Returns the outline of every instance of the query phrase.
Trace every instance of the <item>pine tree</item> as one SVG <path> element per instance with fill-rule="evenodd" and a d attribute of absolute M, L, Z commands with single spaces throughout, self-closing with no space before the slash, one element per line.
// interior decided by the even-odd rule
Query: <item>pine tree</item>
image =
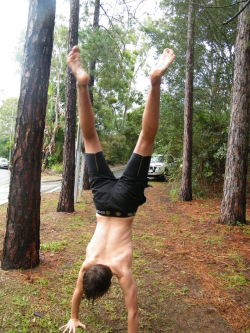
<path fill-rule="evenodd" d="M 62 180 L 62 187 L 58 204 L 57 211 L 74 212 L 74 192 L 75 170 L 75 154 L 76 110 L 76 82 L 73 75 L 69 70 L 68 74 L 67 91 L 67 101 L 65 119 L 66 117 L 65 128 L 65 136 L 64 149 L 63 162 L 64 166 Z M 69 51 L 73 46 L 78 44 L 78 37 L 79 15 L 79 0 L 70 0 L 70 18 L 69 41 Z"/>
<path fill-rule="evenodd" d="M 12 159 L 12 168 L 10 186 L 6 233 L 4 241 L 2 264 L 2 269 L 23 268 L 31 268 L 39 264 L 40 230 L 40 195 L 41 173 L 41 161 L 47 99 L 47 93 L 49 80 L 51 59 L 53 43 L 53 36 L 55 16 L 55 0 L 30 0 L 28 23 L 24 53 L 24 62 L 22 74 L 21 88 L 18 106 L 18 112 L 15 133 L 15 141 Z"/>
<path fill-rule="evenodd" d="M 234 71 L 233 94 L 231 109 L 231 114 L 226 163 L 224 184 L 223 197 L 221 207 L 221 211 L 220 222 L 225 224 L 234 225 L 238 223 L 246 223 L 246 196 L 248 149 L 249 141 L 250 119 L 250 84 L 249 80 L 250 76 L 250 5 L 248 5 L 239 16 L 238 23 L 238 32 L 235 47 L 235 62 Z M 241 9 L 245 4 L 240 4 Z"/>

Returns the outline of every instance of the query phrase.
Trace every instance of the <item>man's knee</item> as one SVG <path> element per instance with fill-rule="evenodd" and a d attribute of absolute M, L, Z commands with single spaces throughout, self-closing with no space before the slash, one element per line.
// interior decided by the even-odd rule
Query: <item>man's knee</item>
<path fill-rule="evenodd" d="M 153 148 L 153 144 L 154 140 L 151 140 L 145 139 L 142 137 L 140 137 L 136 145 L 134 152 L 139 154 L 143 156 L 150 156 L 152 154 Z"/>
<path fill-rule="evenodd" d="M 143 145 L 152 145 L 154 141 L 156 133 L 156 131 L 152 131 L 144 132 L 146 131 L 141 131 L 139 139 Z"/>

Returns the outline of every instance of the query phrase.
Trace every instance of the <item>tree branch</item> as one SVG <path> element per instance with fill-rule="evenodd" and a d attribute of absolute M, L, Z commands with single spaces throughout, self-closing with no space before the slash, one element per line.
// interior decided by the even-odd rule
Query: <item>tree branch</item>
<path fill-rule="evenodd" d="M 229 23 L 240 15 L 244 10 L 250 3 L 250 0 L 248 0 L 246 4 L 237 12 L 239 13 L 237 13 L 231 18 L 222 24 L 225 25 Z"/>

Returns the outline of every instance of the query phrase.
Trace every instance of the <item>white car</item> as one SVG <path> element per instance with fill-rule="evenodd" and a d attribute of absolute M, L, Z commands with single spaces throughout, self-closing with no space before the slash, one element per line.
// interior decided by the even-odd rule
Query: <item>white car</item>
<path fill-rule="evenodd" d="M 9 163 L 7 159 L 5 158 L 0 158 L 0 168 L 4 168 L 8 169 L 9 165 Z"/>
<path fill-rule="evenodd" d="M 167 169 L 167 165 L 164 158 L 164 155 L 154 155 L 151 157 L 150 168 L 149 166 L 148 177 L 151 178 L 157 178 L 161 180 L 165 180 L 165 176 Z"/>

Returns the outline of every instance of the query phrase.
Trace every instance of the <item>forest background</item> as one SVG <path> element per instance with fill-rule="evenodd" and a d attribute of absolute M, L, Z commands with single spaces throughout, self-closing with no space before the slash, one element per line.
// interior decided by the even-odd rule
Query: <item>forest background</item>
<path fill-rule="evenodd" d="M 173 48 L 177 55 L 176 62 L 164 79 L 161 98 L 161 122 L 155 146 L 155 153 L 164 154 L 170 162 L 169 166 L 170 180 L 178 180 L 181 176 L 181 170 L 183 143 L 183 115 L 187 18 L 187 5 L 185 1 L 177 1 L 163 0 L 156 4 L 155 15 L 145 15 L 145 1 L 118 1 L 102 1 L 100 9 L 100 25 L 98 29 L 93 29 L 93 17 L 94 5 L 93 1 L 81 1 L 79 37 L 82 59 L 87 68 L 93 59 L 96 59 L 95 78 L 95 85 L 93 89 L 97 128 L 100 135 L 107 160 L 112 164 L 126 163 L 133 149 L 140 130 L 141 116 L 144 108 L 147 83 L 146 77 L 155 58 L 167 47 Z M 195 44 L 193 138 L 193 190 L 196 195 L 202 195 L 205 191 L 199 185 L 222 181 L 224 172 L 229 123 L 234 56 L 234 47 L 237 19 L 226 25 L 222 24 L 238 11 L 238 3 L 228 0 L 202 1 L 197 4 L 195 38 Z M 45 138 L 43 152 L 43 168 L 52 168 L 55 172 L 62 172 L 62 166 L 65 118 L 67 65 L 65 61 L 68 50 L 68 20 L 61 15 L 57 20 L 54 37 L 54 43 L 46 120 Z M 14 98 L 3 99 L 0 109 L 0 156 L 8 158 L 12 149 L 14 139 L 12 134 L 14 129 L 13 119 L 16 113 L 18 100 Z M 24 39 L 24 32 L 20 38 L 17 54 L 18 61 L 22 64 L 22 54 Z"/>

